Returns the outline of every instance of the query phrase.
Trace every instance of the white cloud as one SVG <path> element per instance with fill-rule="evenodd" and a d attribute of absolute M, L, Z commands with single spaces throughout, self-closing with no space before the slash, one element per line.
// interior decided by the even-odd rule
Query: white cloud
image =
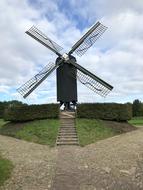
<path fill-rule="evenodd" d="M 38 72 L 50 61 L 55 61 L 56 56 L 40 44 L 35 41 L 24 33 L 30 27 L 34 24 L 61 46 L 68 50 L 80 37 L 95 20 L 101 20 L 108 28 L 107 32 L 97 41 L 95 46 L 88 51 L 82 58 L 77 58 L 79 64 L 85 67 L 114 86 L 114 90 L 105 100 L 78 83 L 79 100 L 80 102 L 89 101 L 119 101 L 117 102 L 131 101 L 136 98 L 141 97 L 143 86 L 143 74 L 142 76 L 143 66 L 142 62 L 143 58 L 143 45 L 143 27 L 142 23 L 143 17 L 143 1 L 141 0 L 136 1 L 132 0 L 121 0 L 117 1 L 109 0 L 105 1 L 101 0 L 93 1 L 82 0 L 77 1 L 73 0 L 70 1 L 72 13 L 78 14 L 81 19 L 84 19 L 88 22 L 86 28 L 82 31 L 76 26 L 80 26 L 80 22 L 76 25 L 77 20 L 72 20 L 63 12 L 58 7 L 59 2 L 55 0 L 54 1 L 44 0 L 37 0 L 38 4 L 30 4 L 28 0 L 18 1 L 20 0 L 0 0 L 0 29 L 1 33 L 0 38 L 1 43 L 0 44 L 0 93 L 5 94 L 6 92 L 8 99 L 15 98 L 22 100 L 15 90 L 19 86 L 25 82 Z M 56 87 L 55 72 L 26 100 L 29 103 L 44 103 L 52 101 L 56 103 Z M 60 0 L 61 3 L 65 1 Z"/>

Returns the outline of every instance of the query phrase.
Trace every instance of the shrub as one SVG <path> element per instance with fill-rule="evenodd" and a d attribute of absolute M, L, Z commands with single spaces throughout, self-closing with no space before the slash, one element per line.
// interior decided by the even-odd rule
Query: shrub
<path fill-rule="evenodd" d="M 134 117 L 138 117 L 143 116 L 143 105 L 141 101 L 137 99 L 133 101 L 132 109 L 133 111 L 133 115 Z"/>
<path fill-rule="evenodd" d="M 58 104 L 45 104 L 41 105 L 31 105 L 13 106 L 9 106 L 6 110 L 5 108 L 4 119 L 7 121 L 28 121 L 38 119 L 58 118 L 59 112 L 59 108 Z"/>
<path fill-rule="evenodd" d="M 132 106 L 129 104 L 125 104 L 107 103 L 97 103 L 89 104 L 91 103 L 87 103 L 83 104 L 78 104 L 77 109 L 77 117 L 80 118 L 98 119 L 107 120 L 119 121 L 123 121 L 130 120 L 132 117 Z"/>
<path fill-rule="evenodd" d="M 3 103 L 1 101 L 0 104 L 0 118 L 3 118 L 3 115 L 5 107 Z"/>
<path fill-rule="evenodd" d="M 15 100 L 11 100 L 13 101 L 8 101 L 0 102 L 0 118 L 3 118 L 4 114 L 4 110 L 10 105 L 16 106 L 25 105 L 27 105 L 22 103 L 22 102 Z"/>

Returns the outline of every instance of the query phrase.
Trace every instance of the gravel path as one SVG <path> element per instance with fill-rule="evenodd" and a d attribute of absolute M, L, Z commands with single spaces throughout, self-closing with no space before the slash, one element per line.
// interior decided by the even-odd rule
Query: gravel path
<path fill-rule="evenodd" d="M 28 142 L 5 136 L 0 136 L 0 151 L 4 157 L 5 157 L 11 160 L 15 166 L 14 169 L 11 179 L 7 181 L 4 187 L 0 188 L 0 190 L 47 190 L 51 189 L 52 179 L 52 178 L 54 174 L 55 161 L 57 156 L 57 152 L 56 148 L 52 148 L 52 149 L 47 146 Z"/>
<path fill-rule="evenodd" d="M 0 150 L 5 156 L 12 160 L 15 165 L 15 168 L 11 179 L 8 180 L 5 186 L 2 190 L 49 190 L 107 190 L 143 190 L 143 128 L 142 128 L 135 131 L 124 134 L 100 141 L 95 144 L 89 145 L 83 148 L 76 146 L 64 146 L 51 149 L 46 146 L 36 144 L 18 140 L 8 137 L 0 136 Z"/>

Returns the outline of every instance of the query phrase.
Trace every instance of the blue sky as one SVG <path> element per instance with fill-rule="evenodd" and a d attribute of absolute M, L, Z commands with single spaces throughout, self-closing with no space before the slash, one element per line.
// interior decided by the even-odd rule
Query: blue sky
<path fill-rule="evenodd" d="M 131 102 L 135 99 L 138 98 L 143 101 L 142 95 L 143 87 L 143 52 L 143 27 L 142 23 L 143 17 L 143 1 L 141 0 L 136 1 L 132 0 L 120 0 L 116 1 L 112 0 L 77 0 L 68 1 L 64 0 L 25 0 L 21 1 L 17 0 L 0 0 L 0 29 L 1 33 L 0 40 L 0 58 L 1 62 L 0 73 L 0 101 L 16 99 L 30 104 L 33 103 L 39 103 L 56 102 L 56 78 L 54 73 L 25 100 L 17 93 L 16 89 L 40 71 L 47 63 L 55 60 L 56 56 L 46 48 L 29 37 L 24 32 L 33 25 L 34 25 L 44 32 L 49 37 L 55 41 L 64 48 L 63 52 L 67 52 L 71 47 L 88 29 L 91 25 L 98 21 L 100 21 L 109 28 L 105 33 L 85 55 L 81 58 L 77 57 L 78 63 L 115 87 L 113 90 L 106 98 L 103 98 L 91 91 L 78 82 L 78 98 L 79 102 Z"/>

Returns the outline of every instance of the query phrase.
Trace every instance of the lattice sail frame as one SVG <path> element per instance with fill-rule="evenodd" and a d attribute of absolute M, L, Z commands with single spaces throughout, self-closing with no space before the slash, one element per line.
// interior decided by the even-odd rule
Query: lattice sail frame
<path fill-rule="evenodd" d="M 95 92 L 101 96 L 106 97 L 108 95 L 111 90 L 98 81 L 97 81 L 93 79 L 89 76 L 85 74 L 78 70 L 77 73 L 77 79 L 83 84 L 91 90 Z"/>
<path fill-rule="evenodd" d="M 99 22 L 96 23 L 96 24 L 92 26 L 90 30 L 72 47 L 72 50 L 68 53 L 72 53 L 74 52 L 79 56 L 81 56 L 85 54 L 85 53 L 95 42 L 107 29 L 108 28 Z"/>
<path fill-rule="evenodd" d="M 40 85 L 38 84 L 42 84 L 40 83 L 45 80 L 45 79 L 59 66 L 55 65 L 55 63 L 50 63 L 45 67 L 37 74 L 28 81 L 23 85 L 19 88 L 16 90 L 25 98 L 35 89 Z"/>
<path fill-rule="evenodd" d="M 45 46 L 51 50 L 58 55 L 60 55 L 60 52 L 63 48 L 60 46 L 55 42 L 49 38 L 42 32 L 34 26 L 33 26 L 27 31 L 26 32 L 26 33 L 36 40 L 38 41 Z"/>
<path fill-rule="evenodd" d="M 112 89 L 112 88 L 108 86 L 106 82 L 105 82 L 101 79 L 98 77 L 97 76 L 97 80 L 93 79 L 92 77 L 87 74 L 86 74 L 81 71 L 77 69 L 77 70 L 76 74 L 71 71 L 70 70 L 69 75 L 73 77 L 74 78 L 75 78 L 80 82 L 91 90 L 95 92 L 101 96 L 104 97 L 106 97 Z"/>

